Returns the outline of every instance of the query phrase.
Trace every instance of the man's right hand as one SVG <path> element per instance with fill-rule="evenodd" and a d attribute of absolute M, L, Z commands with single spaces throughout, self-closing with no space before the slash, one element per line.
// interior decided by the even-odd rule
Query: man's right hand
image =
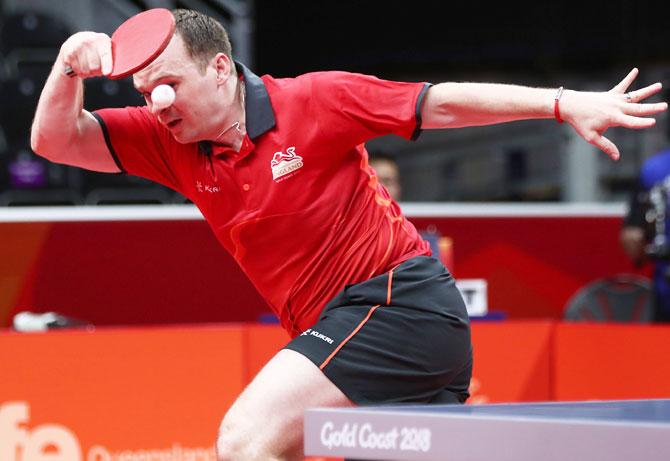
<path fill-rule="evenodd" d="M 86 31 L 74 34 L 65 41 L 61 47 L 60 54 L 60 58 L 64 69 L 70 67 L 73 73 L 80 78 L 86 78 L 104 76 L 109 75 L 112 70 L 112 47 L 111 38 L 106 34 Z"/>

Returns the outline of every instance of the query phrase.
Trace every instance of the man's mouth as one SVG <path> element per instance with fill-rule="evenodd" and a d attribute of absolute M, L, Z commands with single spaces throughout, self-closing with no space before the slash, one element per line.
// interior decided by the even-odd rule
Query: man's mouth
<path fill-rule="evenodd" d="M 167 123 L 166 125 L 168 129 L 174 129 L 180 122 L 181 124 L 181 119 L 176 119 Z"/>

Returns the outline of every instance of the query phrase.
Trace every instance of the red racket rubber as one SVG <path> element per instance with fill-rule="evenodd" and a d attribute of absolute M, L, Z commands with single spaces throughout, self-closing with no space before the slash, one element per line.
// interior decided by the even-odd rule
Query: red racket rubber
<path fill-rule="evenodd" d="M 136 14 L 125 21 L 116 29 L 111 38 L 112 48 L 112 71 L 107 77 L 111 79 L 120 79 L 133 74 L 147 66 L 163 52 L 169 43 L 174 33 L 176 26 L 174 18 L 170 10 L 162 8 L 155 8 Z M 75 75 L 71 67 L 67 66 L 64 72 L 70 76 Z"/>

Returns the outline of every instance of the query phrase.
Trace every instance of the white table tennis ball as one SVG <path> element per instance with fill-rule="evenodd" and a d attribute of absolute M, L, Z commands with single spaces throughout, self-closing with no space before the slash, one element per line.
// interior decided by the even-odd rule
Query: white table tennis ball
<path fill-rule="evenodd" d="M 153 106 L 157 109 L 163 109 L 169 107 L 174 102 L 176 94 L 171 86 L 165 84 L 161 84 L 154 88 L 151 94 L 151 98 Z"/>

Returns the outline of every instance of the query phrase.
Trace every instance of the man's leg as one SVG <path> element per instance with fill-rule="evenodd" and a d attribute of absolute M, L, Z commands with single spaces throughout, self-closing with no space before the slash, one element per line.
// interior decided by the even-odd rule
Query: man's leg
<path fill-rule="evenodd" d="M 225 416 L 221 425 L 217 442 L 218 461 L 231 460 L 285 460 L 301 459 L 303 451 L 303 417 L 306 408 L 318 406 L 353 406 L 349 399 L 308 359 L 298 352 L 284 349 L 271 359 L 239 397 Z"/>

